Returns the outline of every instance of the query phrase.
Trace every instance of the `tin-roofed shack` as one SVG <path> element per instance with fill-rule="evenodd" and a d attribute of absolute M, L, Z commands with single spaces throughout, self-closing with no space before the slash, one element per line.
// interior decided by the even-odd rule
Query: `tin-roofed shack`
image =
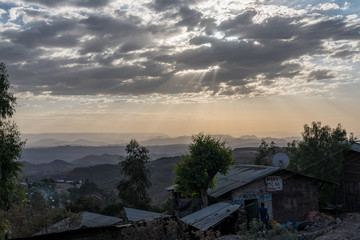
<path fill-rule="evenodd" d="M 261 202 L 265 202 L 265 207 L 268 208 L 270 219 L 280 222 L 285 222 L 290 219 L 294 221 L 300 220 L 304 220 L 309 211 L 319 209 L 318 191 L 317 180 L 311 177 L 295 173 L 278 167 L 274 167 L 254 165 L 238 165 L 231 168 L 227 175 L 217 175 L 218 180 L 217 185 L 214 189 L 209 189 L 208 194 L 215 201 L 230 201 L 243 207 L 247 212 L 248 221 L 254 218 L 258 218 L 258 213 L 257 209 Z"/>
<path fill-rule="evenodd" d="M 344 151 L 343 167 L 342 182 L 341 180 L 340 190 L 338 196 L 338 203 L 341 207 L 343 211 L 353 212 L 360 211 L 360 143 L 354 143 L 349 151 Z"/>

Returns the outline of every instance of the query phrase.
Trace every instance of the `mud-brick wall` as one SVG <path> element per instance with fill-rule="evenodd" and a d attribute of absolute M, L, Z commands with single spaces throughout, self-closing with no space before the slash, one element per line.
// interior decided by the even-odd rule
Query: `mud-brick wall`
<path fill-rule="evenodd" d="M 283 190 L 274 192 L 272 192 L 273 216 L 275 221 L 281 222 L 285 222 L 291 219 L 293 221 L 300 221 L 305 220 L 307 213 L 312 210 L 319 210 L 319 197 L 317 184 L 313 181 L 315 180 L 301 175 L 295 174 L 284 174 L 280 177 L 282 177 L 283 185 Z"/>

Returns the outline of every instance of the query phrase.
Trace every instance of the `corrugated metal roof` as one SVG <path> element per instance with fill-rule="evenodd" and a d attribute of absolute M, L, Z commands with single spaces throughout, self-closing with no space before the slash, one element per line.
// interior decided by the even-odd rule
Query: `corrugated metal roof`
<path fill-rule="evenodd" d="M 218 174 L 216 176 L 217 180 L 217 184 L 214 189 L 208 189 L 208 195 L 215 198 L 220 196 L 228 192 L 240 187 L 252 182 L 256 180 L 267 176 L 281 170 L 281 168 L 277 167 L 266 166 L 256 165 L 239 165 L 235 166 L 232 166 L 226 175 Z"/>
<path fill-rule="evenodd" d="M 109 216 L 99 214 L 95 213 L 87 212 L 83 212 L 81 216 L 81 226 L 91 227 L 102 226 L 112 225 L 118 223 L 122 221 L 122 219 L 120 218 Z"/>
<path fill-rule="evenodd" d="M 351 148 L 353 151 L 360 152 L 360 144 L 356 143 L 352 144 L 352 147 Z"/>
<path fill-rule="evenodd" d="M 46 230 L 44 230 L 33 235 L 41 235 L 49 233 L 62 232 L 66 231 L 79 229 L 83 227 L 93 227 L 106 226 L 113 225 L 117 223 L 122 222 L 122 219 L 120 218 L 103 215 L 95 213 L 88 212 L 84 211 L 80 216 L 79 219 L 75 219 L 75 222 L 71 224 L 69 223 L 71 222 L 70 218 L 65 219 L 51 226 Z"/>
<path fill-rule="evenodd" d="M 130 208 L 124 207 L 125 212 L 127 217 L 129 221 L 136 221 L 147 220 L 151 220 L 156 218 L 165 217 L 169 217 L 169 215 L 165 215 L 158 213 L 142 210 Z"/>
<path fill-rule="evenodd" d="M 203 231 L 205 231 L 214 226 L 240 208 L 240 205 L 236 205 L 228 203 L 222 202 L 221 202 L 209 206 L 189 215 L 179 219 L 183 222 Z"/>

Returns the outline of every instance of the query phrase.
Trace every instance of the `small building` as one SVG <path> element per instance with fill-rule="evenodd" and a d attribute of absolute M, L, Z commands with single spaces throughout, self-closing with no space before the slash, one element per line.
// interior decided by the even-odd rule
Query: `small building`
<path fill-rule="evenodd" d="M 225 175 L 218 174 L 216 188 L 207 190 L 210 198 L 210 202 L 214 202 L 229 201 L 240 206 L 246 210 L 248 220 L 254 218 L 258 218 L 258 208 L 261 202 L 265 202 L 265 207 L 268 208 L 270 219 L 280 222 L 285 222 L 290 219 L 294 221 L 304 220 L 308 212 L 314 210 L 319 210 L 319 193 L 317 183 L 318 180 L 312 177 L 300 174 L 284 169 L 277 167 L 254 165 L 240 165 L 236 166 L 232 166 L 228 173 Z"/>
<path fill-rule="evenodd" d="M 342 179 L 340 187 L 338 194 L 337 205 L 341 205 L 341 210 L 345 211 L 350 212 L 360 211 L 360 143 L 355 143 L 351 145 L 351 149 L 343 153 L 344 158 L 343 161 L 343 170 Z"/>
<path fill-rule="evenodd" d="M 74 185 L 70 183 L 66 182 L 56 182 L 54 187 L 54 191 L 60 195 L 68 191 L 68 189 L 70 189 L 74 187 Z"/>
<path fill-rule="evenodd" d="M 237 218 L 238 220 L 237 211 L 239 210 L 240 206 L 236 204 L 232 204 L 224 202 L 220 202 L 209 206 L 182 218 L 179 220 L 193 227 L 202 231 L 205 231 L 211 228 L 217 227 L 220 232 L 229 234 L 230 233 L 235 234 L 237 226 Z"/>

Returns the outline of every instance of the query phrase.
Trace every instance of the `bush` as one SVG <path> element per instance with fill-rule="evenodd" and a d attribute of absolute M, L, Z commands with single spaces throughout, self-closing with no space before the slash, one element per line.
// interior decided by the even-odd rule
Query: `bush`
<path fill-rule="evenodd" d="M 161 218 L 156 220 L 139 223 L 122 231 L 122 236 L 124 240 L 150 239 L 159 240 L 165 240 L 170 239 L 168 240 L 177 239 L 188 240 L 190 239 L 187 227 L 186 225 L 174 219 L 168 219 Z"/>
<path fill-rule="evenodd" d="M 292 228 L 288 228 L 282 225 L 278 224 L 275 225 L 271 230 L 267 231 L 263 223 L 257 219 L 253 219 L 249 224 L 250 228 L 249 230 L 245 232 L 243 236 L 241 236 L 241 239 L 246 240 L 293 240 L 298 239 L 298 234 L 296 230 Z"/>

